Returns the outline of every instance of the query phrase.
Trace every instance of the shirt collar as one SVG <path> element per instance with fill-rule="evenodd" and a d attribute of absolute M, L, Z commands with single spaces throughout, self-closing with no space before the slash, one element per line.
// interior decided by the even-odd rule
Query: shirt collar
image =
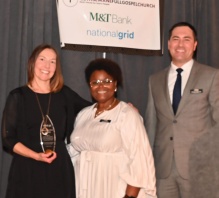
<path fill-rule="evenodd" d="M 189 72 L 190 73 L 192 67 L 194 62 L 194 59 L 192 59 L 186 63 L 181 67 L 183 70 L 183 72 Z M 174 62 L 171 62 L 171 66 L 170 71 L 171 73 L 176 71 L 177 68 L 180 68 L 178 67 L 177 66 L 172 63 Z"/>

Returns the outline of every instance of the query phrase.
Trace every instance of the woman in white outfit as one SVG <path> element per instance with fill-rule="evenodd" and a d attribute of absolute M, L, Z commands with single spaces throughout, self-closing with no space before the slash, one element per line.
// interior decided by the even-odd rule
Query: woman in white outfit
<path fill-rule="evenodd" d="M 142 118 L 136 110 L 126 103 L 115 98 L 117 87 L 121 85 L 122 81 L 121 71 L 118 65 L 113 61 L 106 59 L 97 59 L 89 63 L 85 71 L 86 80 L 89 85 L 91 94 L 96 103 L 91 106 L 84 108 L 78 115 L 76 119 L 74 130 L 71 136 L 71 143 L 69 150 L 74 166 L 76 177 L 76 188 L 77 198 L 156 198 L 155 175 L 154 162 L 151 149 L 148 140 Z"/>

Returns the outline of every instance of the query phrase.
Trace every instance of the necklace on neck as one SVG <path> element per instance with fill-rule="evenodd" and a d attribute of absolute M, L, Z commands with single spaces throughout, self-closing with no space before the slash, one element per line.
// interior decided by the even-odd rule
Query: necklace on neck
<path fill-rule="evenodd" d="M 47 116 L 49 115 L 50 104 L 51 100 L 51 93 L 49 94 L 49 98 L 47 110 L 46 115 L 43 114 L 42 108 L 40 104 L 40 102 L 38 96 L 36 92 L 34 92 L 36 97 L 39 108 L 42 116 L 42 120 L 46 120 L 45 121 L 47 120 Z"/>
<path fill-rule="evenodd" d="M 49 98 L 47 110 L 46 114 L 44 115 L 38 96 L 39 95 L 35 92 L 34 92 L 36 97 L 39 108 L 42 116 L 42 120 L 40 128 L 40 143 L 42 147 L 43 151 L 43 152 L 48 153 L 46 152 L 51 152 L 55 150 L 56 139 L 56 135 L 54 126 L 49 116 L 50 105 L 51 101 L 51 93 L 49 94 Z"/>
<path fill-rule="evenodd" d="M 110 109 L 115 103 L 117 101 L 115 97 L 113 101 L 107 108 L 106 108 L 101 111 L 98 111 L 97 105 L 97 103 L 95 107 L 97 108 L 95 115 L 95 118 L 104 112 Z"/>

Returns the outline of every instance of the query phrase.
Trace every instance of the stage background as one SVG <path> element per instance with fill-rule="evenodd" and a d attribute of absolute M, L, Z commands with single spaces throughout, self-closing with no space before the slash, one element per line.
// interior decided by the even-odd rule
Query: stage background
<path fill-rule="evenodd" d="M 88 63 L 92 60 L 103 56 L 103 53 L 97 52 L 65 50 L 60 48 L 56 4 L 56 0 L 0 0 L 0 103 L 0 112 L 2 113 L 6 98 L 10 90 L 26 83 L 26 66 L 29 55 L 36 46 L 44 42 L 51 44 L 57 48 L 61 57 L 62 67 L 65 80 L 65 84 L 69 86 L 87 100 L 91 100 L 89 92 L 84 77 L 84 69 Z M 198 46 L 197 60 L 203 63 L 219 68 L 219 58 L 218 54 L 219 48 L 219 0 L 165 0 L 163 24 L 164 32 L 164 52 L 163 56 L 153 56 L 131 55 L 120 53 L 106 53 L 106 57 L 115 61 L 121 66 L 124 78 L 124 86 L 122 90 L 119 90 L 118 99 L 133 103 L 139 110 L 140 114 L 144 117 L 147 99 L 147 94 L 148 76 L 168 66 L 170 62 L 167 47 L 168 29 L 175 23 L 181 21 L 187 21 L 193 24 L 197 28 L 199 41 Z M 204 155 L 206 164 L 194 164 L 191 168 L 194 172 L 193 190 L 195 195 L 194 197 L 200 198 L 204 197 L 215 198 L 219 198 L 219 151 L 219 146 L 218 135 L 205 138 L 197 143 L 202 147 L 208 141 L 213 152 L 209 152 Z M 0 198 L 4 198 L 6 189 L 9 168 L 11 161 L 11 155 L 3 151 L 0 139 Z M 205 149 L 200 149 L 199 153 L 205 152 Z M 199 177 L 201 173 L 203 177 Z M 0 120 L 2 115 L 0 113 Z"/>

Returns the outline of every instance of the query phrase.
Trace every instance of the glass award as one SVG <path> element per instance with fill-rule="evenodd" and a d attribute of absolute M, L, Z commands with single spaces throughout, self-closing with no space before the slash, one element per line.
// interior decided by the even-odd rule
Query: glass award
<path fill-rule="evenodd" d="M 51 120 L 47 114 L 42 121 L 40 128 L 40 143 L 42 147 L 43 152 L 46 153 L 53 152 L 55 150 L 56 142 L 56 135 L 54 126 Z"/>

